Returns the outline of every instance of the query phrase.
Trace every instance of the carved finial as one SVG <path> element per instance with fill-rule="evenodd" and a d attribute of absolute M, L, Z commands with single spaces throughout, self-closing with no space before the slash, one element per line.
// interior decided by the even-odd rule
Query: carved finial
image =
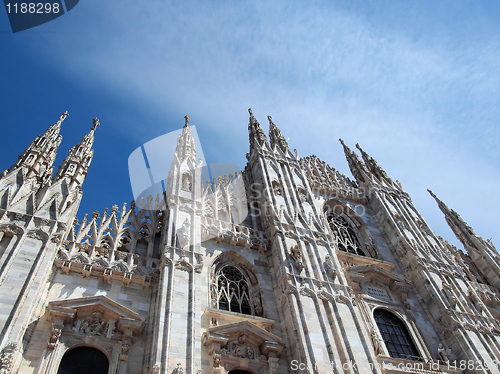
<path fill-rule="evenodd" d="M 339 139 L 340 143 L 345 146 L 345 145 L 344 141 L 340 138 Z"/>
<path fill-rule="evenodd" d="M 189 122 L 190 118 L 189 115 L 187 115 L 183 118 L 185 118 L 185 123 L 184 127 L 185 127 L 189 126 Z"/>
<path fill-rule="evenodd" d="M 249 108 L 248 111 L 250 116 L 253 116 L 253 113 L 251 108 Z"/>
<path fill-rule="evenodd" d="M 96 116 L 93 120 L 93 125 L 92 130 L 94 130 L 95 131 L 100 124 L 99 120 Z"/>
<path fill-rule="evenodd" d="M 426 190 L 430 193 L 430 194 L 432 197 L 436 199 L 437 198 L 435 194 L 429 189 Z"/>
<path fill-rule="evenodd" d="M 272 118 L 269 114 L 267 117 L 269 122 L 269 124 L 274 124 L 273 120 L 272 122 Z"/>

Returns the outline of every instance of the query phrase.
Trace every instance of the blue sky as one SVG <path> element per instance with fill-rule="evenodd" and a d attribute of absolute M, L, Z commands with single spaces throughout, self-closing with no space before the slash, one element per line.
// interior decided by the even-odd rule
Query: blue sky
<path fill-rule="evenodd" d="M 180 2 L 151 0 L 146 2 L 82 0 L 70 13 L 38 27 L 12 35 L 5 10 L 0 12 L 0 73 L 2 113 L 1 169 L 11 166 L 25 147 L 68 109 L 69 115 L 62 128 L 63 141 L 57 163 L 92 126 L 92 118 L 98 116 L 102 124 L 96 133 L 94 160 L 84 187 L 84 196 L 79 216 L 133 199 L 127 171 L 127 156 L 144 142 L 182 127 L 186 113 L 196 127 L 208 162 L 229 162 L 244 167 L 248 148 L 248 106 L 266 129 L 268 113 L 301 156 L 314 154 L 345 174 L 350 174 L 338 140 L 339 136 L 353 149 L 357 141 L 393 178 L 400 181 L 436 234 L 456 243 L 433 199 L 426 192 L 427 187 L 463 217 L 482 236 L 498 243 L 499 174 L 500 104 L 500 5 L 494 1 L 358 1 L 184 1 Z"/>

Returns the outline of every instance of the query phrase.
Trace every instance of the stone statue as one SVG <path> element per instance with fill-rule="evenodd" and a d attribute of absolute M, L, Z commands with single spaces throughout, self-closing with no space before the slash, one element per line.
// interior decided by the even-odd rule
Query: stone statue
<path fill-rule="evenodd" d="M 304 267 L 302 253 L 298 245 L 296 245 L 290 248 L 290 256 L 292 259 L 294 263 L 295 268 L 297 269 L 300 274 Z"/>
<path fill-rule="evenodd" d="M 260 316 L 264 315 L 263 314 L 263 308 L 261 304 L 260 297 L 258 296 L 254 296 L 253 302 L 254 306 L 254 309 L 255 315 Z"/>
<path fill-rule="evenodd" d="M 93 119 L 93 125 L 92 130 L 96 130 L 97 128 L 100 124 L 99 120 L 97 117 Z"/>
<path fill-rule="evenodd" d="M 190 177 L 188 174 L 184 174 L 182 178 L 182 190 L 187 191 L 191 191 L 191 182 Z"/>
<path fill-rule="evenodd" d="M 382 348 L 380 339 L 377 336 L 376 332 L 373 329 L 371 333 L 371 338 L 374 349 L 375 354 L 378 355 L 382 353 Z"/>
<path fill-rule="evenodd" d="M 60 115 L 59 120 L 61 122 L 69 115 L 67 111 L 66 111 Z"/>
<path fill-rule="evenodd" d="M 221 354 L 228 354 L 229 351 L 227 345 L 226 345 L 222 347 L 221 350 Z"/>
<path fill-rule="evenodd" d="M 187 217 L 184 221 L 180 230 L 181 232 L 179 239 L 180 244 L 182 248 L 189 246 L 190 238 L 190 221 Z"/>
<path fill-rule="evenodd" d="M 183 374 L 184 372 L 182 366 L 182 364 L 181 363 L 177 363 L 177 365 L 176 369 L 174 369 L 173 373 L 176 374 Z"/>
<path fill-rule="evenodd" d="M 372 237 L 370 236 L 366 242 L 365 240 L 365 246 L 367 249 L 371 257 L 377 259 L 378 257 L 377 251 L 376 250 L 376 246 L 374 242 Z"/>
<path fill-rule="evenodd" d="M 337 273 L 335 269 L 335 266 L 332 257 L 329 255 L 328 254 L 325 258 L 324 265 L 325 270 L 330 277 L 334 280 L 335 280 Z"/>
<path fill-rule="evenodd" d="M 451 352 L 450 351 L 445 349 L 442 344 L 439 344 L 438 351 L 438 356 L 440 361 L 449 362 L 449 356 Z"/>

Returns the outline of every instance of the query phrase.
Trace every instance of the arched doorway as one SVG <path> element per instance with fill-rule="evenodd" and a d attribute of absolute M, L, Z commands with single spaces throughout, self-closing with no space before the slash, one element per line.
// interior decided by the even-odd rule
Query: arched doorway
<path fill-rule="evenodd" d="M 107 374 L 109 369 L 109 361 L 105 354 L 99 350 L 91 347 L 77 347 L 66 352 L 61 361 L 57 374 Z"/>

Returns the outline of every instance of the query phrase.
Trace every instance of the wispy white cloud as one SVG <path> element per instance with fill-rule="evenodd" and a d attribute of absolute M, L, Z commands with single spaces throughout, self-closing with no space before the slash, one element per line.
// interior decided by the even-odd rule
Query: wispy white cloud
<path fill-rule="evenodd" d="M 497 102 L 500 92 L 500 28 L 486 11 L 474 10 L 474 19 L 460 20 L 458 11 L 452 14 L 456 19 L 436 22 L 444 13 L 443 9 L 429 3 L 430 12 L 422 5 L 406 10 L 392 2 L 371 8 L 367 5 L 349 8 L 347 4 L 335 7 L 326 2 L 206 2 L 122 1 L 119 8 L 113 2 L 86 2 L 65 17 L 73 17 L 74 26 L 65 37 L 46 36 L 46 44 L 37 51 L 52 65 L 57 64 L 72 79 L 127 98 L 146 111 L 139 131 L 131 126 L 125 129 L 142 142 L 150 140 L 148 129 L 157 128 L 157 123 L 148 123 L 148 112 L 168 118 L 183 115 L 188 111 L 198 128 L 206 155 L 217 162 L 245 162 L 242 147 L 246 141 L 247 106 L 252 106 L 261 123 L 269 113 L 302 155 L 315 154 L 344 172 L 348 171 L 337 139 L 342 136 L 352 147 L 358 141 L 395 178 L 401 181 L 432 226 L 442 235 L 451 236 L 440 214 L 424 189 L 430 187 L 470 222 L 482 236 L 494 236 L 498 223 L 493 212 L 500 210 L 500 204 L 494 197 L 500 181 L 498 147 L 500 132 L 497 122 L 500 112 Z"/>

